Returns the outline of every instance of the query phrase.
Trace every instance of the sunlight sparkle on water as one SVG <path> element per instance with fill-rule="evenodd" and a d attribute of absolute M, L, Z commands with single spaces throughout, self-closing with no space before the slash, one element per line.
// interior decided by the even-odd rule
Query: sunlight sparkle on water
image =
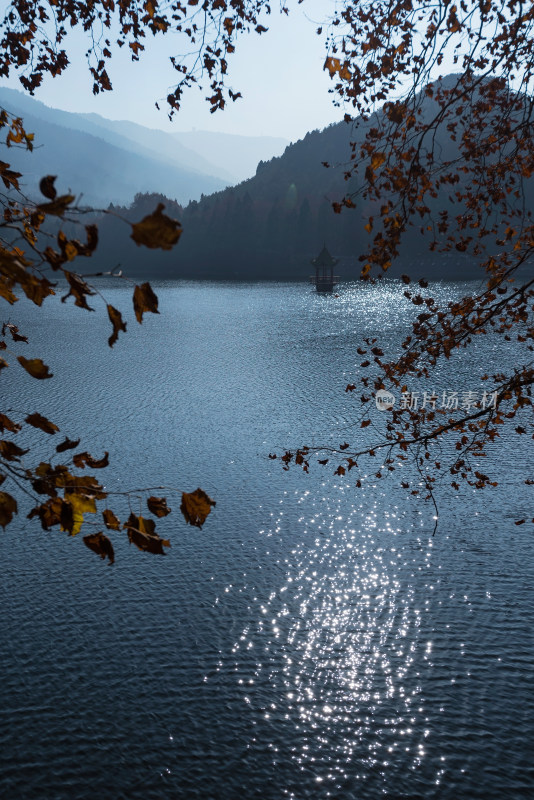
<path fill-rule="evenodd" d="M 369 509 L 359 494 L 360 502 L 349 507 L 345 498 L 307 505 L 304 495 L 297 499 L 302 512 L 292 536 L 295 544 L 285 561 L 282 581 L 258 607 L 256 622 L 245 633 L 245 638 L 261 647 L 263 665 L 256 664 L 254 676 L 270 683 L 279 715 L 294 728 L 293 758 L 301 765 L 311 764 L 310 741 L 314 742 L 313 768 L 320 780 L 360 775 L 360 767 L 386 769 L 389 763 L 380 753 L 397 751 L 401 740 L 414 768 L 421 764 L 426 752 L 418 738 L 423 722 L 424 704 L 419 700 L 415 709 L 414 700 L 420 691 L 420 683 L 412 675 L 415 650 L 426 647 L 426 662 L 430 667 L 428 642 L 419 643 L 421 612 L 416 606 L 412 581 L 414 570 L 431 565 L 429 541 L 419 541 L 417 547 L 407 551 L 392 544 L 402 529 L 397 510 L 383 512 L 375 501 Z M 273 711 L 248 692 L 249 708 L 263 716 Z M 280 518 L 273 520 L 272 530 L 279 531 Z M 264 624 L 266 614 L 271 625 Z"/>

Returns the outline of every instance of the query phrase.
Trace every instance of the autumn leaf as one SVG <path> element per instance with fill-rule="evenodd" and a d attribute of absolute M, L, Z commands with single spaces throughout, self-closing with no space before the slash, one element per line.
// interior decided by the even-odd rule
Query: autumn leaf
<path fill-rule="evenodd" d="M 76 492 L 66 491 L 65 494 L 65 498 L 72 506 L 75 512 L 82 514 L 87 513 L 95 513 L 97 512 L 95 497 L 88 495 L 80 494 Z"/>
<path fill-rule="evenodd" d="M 14 342 L 21 341 L 27 343 L 28 341 L 27 337 L 19 333 L 19 328 L 15 325 L 11 323 L 4 323 L 2 326 L 2 336 L 6 336 L 6 332 L 9 332 Z"/>
<path fill-rule="evenodd" d="M 371 167 L 374 172 L 386 161 L 386 154 L 382 152 L 374 152 L 371 157 Z"/>
<path fill-rule="evenodd" d="M 152 496 L 147 499 L 147 505 L 150 512 L 159 518 L 166 516 L 171 513 L 171 509 L 167 505 L 166 498 L 160 498 Z"/>
<path fill-rule="evenodd" d="M 19 185 L 18 178 L 22 177 L 22 174 L 9 169 L 10 164 L 0 161 L 0 177 L 8 190 L 12 186 L 16 189 L 20 189 Z"/>
<path fill-rule="evenodd" d="M 87 283 L 77 274 L 67 270 L 62 270 L 69 284 L 69 292 L 62 298 L 62 302 L 64 302 L 72 295 L 75 299 L 75 306 L 91 311 L 95 310 L 87 304 L 86 296 L 93 296 L 95 293 Z"/>
<path fill-rule="evenodd" d="M 56 200 L 57 192 L 54 186 L 54 183 L 57 177 L 58 176 L 47 175 L 42 178 L 40 182 L 39 187 L 41 192 L 46 198 L 52 200 Z"/>
<path fill-rule="evenodd" d="M 191 525 L 201 528 L 211 511 L 211 507 L 217 504 L 201 489 L 199 488 L 191 493 L 182 493 L 182 500 L 180 509 L 186 521 Z"/>
<path fill-rule="evenodd" d="M 28 515 L 28 519 L 39 517 L 43 530 L 48 530 L 55 525 L 60 525 L 64 530 L 68 530 L 72 525 L 72 507 L 60 497 L 51 497 L 49 500 L 33 508 Z"/>
<path fill-rule="evenodd" d="M 101 532 L 98 533 L 87 535 L 82 538 L 86 546 L 98 555 L 103 559 L 108 558 L 110 565 L 114 563 L 114 551 L 113 546 L 109 538 Z"/>
<path fill-rule="evenodd" d="M 108 529 L 117 531 L 120 530 L 120 521 L 114 513 L 114 512 L 109 509 L 105 509 L 102 513 L 103 519 L 105 524 Z"/>
<path fill-rule="evenodd" d="M 67 437 L 63 442 L 56 446 L 56 452 L 60 453 L 70 449 L 77 448 L 80 443 L 80 439 L 75 440 L 71 440 Z"/>
<path fill-rule="evenodd" d="M 136 286 L 134 290 L 133 301 L 136 318 L 139 323 L 142 323 L 143 313 L 149 312 L 158 314 L 158 299 L 147 281 L 140 286 Z"/>
<path fill-rule="evenodd" d="M 48 366 L 44 364 L 42 360 L 37 358 L 31 359 L 27 359 L 22 356 L 17 356 L 17 359 L 23 368 L 33 377 L 37 379 L 47 379 L 53 377 L 53 374 L 49 372 Z"/>
<path fill-rule="evenodd" d="M 126 332 L 126 324 L 123 320 L 120 312 L 110 304 L 107 304 L 108 315 L 113 327 L 113 331 L 108 340 L 109 347 L 113 347 L 118 338 L 119 331 Z"/>
<path fill-rule="evenodd" d="M 340 71 L 341 64 L 339 59 L 332 57 L 327 57 L 324 65 L 323 69 L 328 70 L 331 78 L 338 72 Z"/>
<path fill-rule="evenodd" d="M 366 427 L 371 424 L 371 420 L 369 419 L 367 420 L 363 420 L 361 424 L 362 429 L 363 428 Z"/>
<path fill-rule="evenodd" d="M 18 510 L 17 502 L 11 495 L 2 491 L 0 493 L 0 525 L 5 529 L 6 525 L 10 523 L 14 514 L 16 514 Z"/>
<path fill-rule="evenodd" d="M 54 434 L 59 431 L 59 427 L 50 421 L 45 417 L 37 413 L 29 415 L 25 418 L 25 422 L 30 425 L 43 431 L 49 434 Z"/>
<path fill-rule="evenodd" d="M 0 413 L 0 432 L 4 432 L 6 430 L 13 433 L 16 433 L 21 430 L 21 425 L 12 421 L 6 414 Z"/>
<path fill-rule="evenodd" d="M 99 469 L 107 467 L 109 463 L 109 455 L 107 451 L 101 459 L 95 459 L 87 452 L 78 453 L 73 456 L 73 462 L 76 467 L 83 469 L 86 465 L 92 468 Z"/>
<path fill-rule="evenodd" d="M 173 246 L 177 243 L 181 235 L 182 231 L 181 225 L 177 220 L 173 219 L 162 213 L 165 206 L 159 202 L 155 212 L 145 217 L 138 223 L 132 224 L 132 229 L 131 238 L 135 241 L 137 245 L 143 245 L 151 249 L 159 248 L 165 250 L 171 250 Z"/>
<path fill-rule="evenodd" d="M 38 306 L 42 305 L 43 301 L 47 296 L 54 295 L 53 284 L 45 278 L 39 278 L 26 272 L 20 279 L 21 286 L 27 298 L 29 299 Z"/>
<path fill-rule="evenodd" d="M 50 203 L 40 204 L 36 208 L 46 214 L 62 217 L 65 213 L 69 205 L 74 202 L 75 198 L 74 195 L 64 195 L 53 199 Z"/>
<path fill-rule="evenodd" d="M 28 449 L 21 448 L 12 441 L 4 440 L 0 440 L 0 456 L 7 460 L 12 461 L 18 461 L 20 457 L 28 452 Z"/>
<path fill-rule="evenodd" d="M 6 278 L 0 275 L 0 297 L 3 297 L 6 301 L 12 305 L 19 300 L 12 291 L 13 281 Z"/>
<path fill-rule="evenodd" d="M 97 509 L 94 497 L 86 494 L 81 494 L 75 491 L 65 491 L 64 504 L 62 508 L 61 529 L 67 531 L 73 536 L 77 535 L 81 529 L 84 519 L 84 513 L 96 513 Z"/>
<path fill-rule="evenodd" d="M 132 512 L 124 526 L 127 531 L 129 541 L 141 550 L 155 554 L 166 555 L 163 547 L 170 547 L 170 542 L 160 537 L 155 532 L 155 524 L 153 520 L 143 518 L 142 516 L 137 517 Z"/>
<path fill-rule="evenodd" d="M 70 493 L 74 493 L 91 498 L 103 499 L 107 497 L 107 493 L 97 479 L 90 475 L 78 476 L 71 475 L 64 466 L 60 465 L 55 469 L 58 470 L 61 466 L 61 470 L 56 477 L 56 487 L 64 488 Z"/>

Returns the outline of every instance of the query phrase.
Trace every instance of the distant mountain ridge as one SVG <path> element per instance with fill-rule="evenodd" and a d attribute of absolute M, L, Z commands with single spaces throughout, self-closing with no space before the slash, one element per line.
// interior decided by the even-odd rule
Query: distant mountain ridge
<path fill-rule="evenodd" d="M 35 194 L 39 179 L 45 174 L 58 174 L 58 186 L 71 189 L 77 195 L 81 194 L 83 204 L 104 208 L 110 203 L 123 205 L 131 203 L 137 193 L 160 192 L 183 204 L 221 189 L 241 179 L 244 171 L 250 175 L 262 154 L 271 155 L 286 146 L 286 141 L 257 137 L 246 137 L 199 133 L 170 133 L 145 127 L 133 122 L 108 120 L 96 114 L 79 114 L 52 108 L 21 92 L 0 86 L 0 106 L 24 118 L 26 130 L 36 133 L 34 153 L 26 153 L 14 147 L 10 152 L 10 164 L 24 174 L 26 192 Z M 241 160 L 236 162 L 236 152 L 241 152 Z"/>
<path fill-rule="evenodd" d="M 355 210 L 344 209 L 340 215 L 334 213 L 331 203 L 358 189 L 358 178 L 345 179 L 351 141 L 362 141 L 366 126 L 375 124 L 372 118 L 355 129 L 345 122 L 333 124 L 321 131 L 310 132 L 301 140 L 287 147 L 282 155 L 258 164 L 255 176 L 233 187 L 228 187 L 183 208 L 170 205 L 169 209 L 183 224 L 184 232 L 176 248 L 170 253 L 153 252 L 149 260 L 126 236 L 122 239 L 113 220 L 103 220 L 103 260 L 110 265 L 120 262 L 129 274 L 167 278 L 255 280 L 260 279 L 293 280 L 306 279 L 311 272 L 310 261 L 326 244 L 331 253 L 340 259 L 337 270 L 344 279 L 356 279 L 360 273 L 359 257 L 366 249 L 370 237 L 363 227 L 375 208 L 360 197 Z M 415 224 L 404 236 L 400 257 L 388 272 L 391 277 L 416 270 L 418 275 L 433 279 L 461 280 L 481 277 L 478 267 L 471 257 L 459 252 L 443 254 L 429 252 L 430 238 Z M 133 208 L 121 210 L 133 219 L 150 210 L 149 198 L 139 198 Z M 451 158 L 451 139 L 445 134 L 436 138 L 437 146 Z M 431 202 L 436 216 L 449 200 L 446 191 Z M 534 209 L 534 185 L 525 183 L 527 206 Z M 425 99 L 424 113 L 432 113 L 432 101 Z M 152 205 L 158 200 L 164 202 L 164 198 L 151 198 Z"/>

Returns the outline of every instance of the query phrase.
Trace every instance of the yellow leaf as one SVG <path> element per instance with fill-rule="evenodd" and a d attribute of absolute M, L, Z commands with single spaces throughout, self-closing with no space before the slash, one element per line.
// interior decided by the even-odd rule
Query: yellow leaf
<path fill-rule="evenodd" d="M 94 497 L 70 492 L 65 492 L 65 498 L 71 505 L 74 511 L 81 514 L 86 513 L 96 513 L 97 509 L 95 499 Z"/>

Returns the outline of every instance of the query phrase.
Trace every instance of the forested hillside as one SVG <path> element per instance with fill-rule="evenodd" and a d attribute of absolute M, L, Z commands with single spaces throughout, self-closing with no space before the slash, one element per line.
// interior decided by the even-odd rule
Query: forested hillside
<path fill-rule="evenodd" d="M 120 263 L 131 274 L 158 277 L 233 279 L 245 280 L 264 279 L 304 279 L 311 273 L 310 261 L 325 244 L 340 261 L 338 271 L 343 279 L 357 279 L 361 266 L 359 259 L 370 234 L 365 230 L 365 222 L 375 211 L 376 207 L 355 197 L 355 208 L 336 213 L 332 205 L 359 188 L 355 178 L 345 179 L 352 142 L 362 141 L 365 127 L 380 124 L 379 114 L 358 126 L 342 122 L 310 133 L 300 141 L 287 147 L 283 155 L 265 163 L 260 161 L 254 177 L 237 185 L 190 203 L 183 209 L 159 198 L 183 225 L 184 232 L 177 248 L 171 253 L 158 253 L 149 257 L 118 231 L 116 222 L 111 219 L 103 221 L 102 232 L 107 262 Z M 409 270 L 427 278 L 453 280 L 480 276 L 473 262 L 459 249 L 445 255 L 428 251 L 432 233 L 419 227 L 416 221 L 404 236 L 400 257 L 387 274 L 391 278 Z M 434 218 L 439 219 L 441 209 L 452 208 L 455 215 L 468 209 L 455 207 L 454 189 L 438 193 L 431 202 Z M 138 217 L 141 210 L 150 211 L 150 199 L 139 196 L 131 209 L 121 209 L 120 214 L 133 219 Z M 455 152 L 448 135 L 440 143 L 443 160 L 455 159 Z M 526 181 L 524 200 L 530 207 L 534 206 L 532 187 Z M 434 111 L 434 101 L 429 98 L 424 101 L 423 113 L 430 116 Z"/>

